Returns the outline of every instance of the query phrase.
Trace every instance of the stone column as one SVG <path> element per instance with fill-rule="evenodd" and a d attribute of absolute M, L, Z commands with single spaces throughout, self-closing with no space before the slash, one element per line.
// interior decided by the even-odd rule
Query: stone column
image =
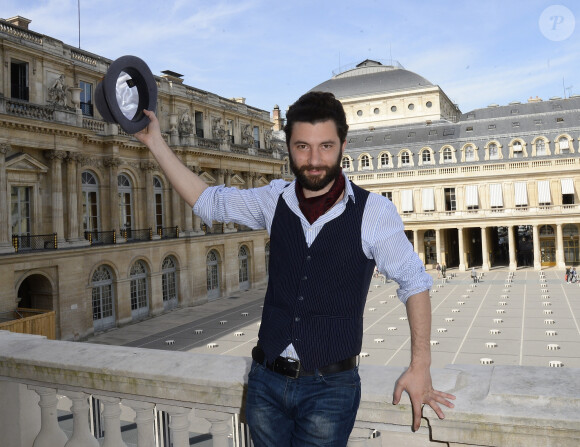
<path fill-rule="evenodd" d="M 151 227 L 153 232 L 153 238 L 155 239 L 159 238 L 157 233 L 155 209 L 156 205 L 153 184 L 153 172 L 157 167 L 155 163 L 151 161 L 143 161 L 141 164 L 141 168 L 145 173 L 145 185 L 146 207 L 146 227 Z"/>
<path fill-rule="evenodd" d="M 182 225 L 181 219 L 182 215 L 181 209 L 183 200 L 177 191 L 172 186 L 171 191 L 172 218 L 172 226 L 178 226 L 181 231 Z M 176 151 L 175 152 L 177 156 L 181 159 L 182 151 Z M 182 236 L 184 235 L 180 233 Z"/>
<path fill-rule="evenodd" d="M 80 153 L 76 153 L 77 165 L 77 174 L 78 174 L 80 170 L 80 175 L 77 175 L 77 179 L 76 184 L 77 191 L 81 192 L 77 196 L 77 210 L 80 210 L 77 214 L 77 218 L 78 222 L 77 226 L 79 231 L 78 237 L 83 240 L 85 239 L 84 228 L 85 222 L 84 224 L 83 205 L 84 197 L 82 193 L 82 167 L 90 163 L 90 158 L 85 155 Z"/>
<path fill-rule="evenodd" d="M 514 226 L 508 226 L 508 235 L 509 257 L 509 270 L 514 271 L 517 269 L 516 250 L 515 238 L 514 233 Z"/>
<path fill-rule="evenodd" d="M 6 153 L 10 150 L 10 146 L 7 144 L 0 144 L 0 210 L 4 210 L 0 215 L 0 253 L 13 253 L 14 251 L 10 237 L 10 231 L 11 233 L 9 214 L 10 206 L 8 198 L 9 194 L 7 181 L 6 162 L 5 164 Z"/>
<path fill-rule="evenodd" d="M 122 161 L 115 157 L 112 157 L 104 159 L 104 166 L 109 168 L 109 185 L 110 195 L 109 199 L 110 217 L 109 230 L 120 230 L 119 223 L 119 207 L 118 184 L 118 168 Z M 117 243 L 124 241 L 118 233 L 117 238 Z"/>
<path fill-rule="evenodd" d="M 201 228 L 201 218 L 193 213 L 193 234 L 198 235 L 204 234 Z M 192 168 L 193 171 L 198 175 L 200 174 L 201 170 L 198 166 Z M 192 214 L 192 209 L 187 204 L 186 208 L 190 211 L 190 214 Z"/>
<path fill-rule="evenodd" d="M 541 268 L 540 244 L 539 234 L 539 230 L 538 225 L 533 225 L 533 249 L 534 269 L 536 270 L 540 270 Z"/>
<path fill-rule="evenodd" d="M 459 262 L 459 270 L 462 271 L 466 271 L 465 255 L 464 248 L 464 239 L 463 228 L 458 228 L 458 238 Z"/>
<path fill-rule="evenodd" d="M 418 231 L 416 230 L 412 230 L 413 232 L 413 246 L 415 253 L 419 254 L 419 240 Z"/>
<path fill-rule="evenodd" d="M 59 245 L 65 245 L 64 222 L 63 189 L 62 180 L 62 163 L 67 154 L 63 151 L 53 150 L 45 152 L 45 157 L 51 161 L 51 197 L 53 232 L 57 234 L 57 240 Z"/>
<path fill-rule="evenodd" d="M 259 187 L 259 179 L 260 175 L 257 173 L 253 173 L 252 180 L 253 188 L 255 188 Z"/>
<path fill-rule="evenodd" d="M 79 214 L 79 193 L 81 186 L 79 181 L 78 168 L 78 163 L 80 159 L 79 154 L 75 152 L 68 152 L 67 157 L 63 160 L 66 162 L 67 170 L 67 214 L 68 222 L 66 238 L 70 245 L 88 245 L 88 243 L 81 234 L 80 221 Z"/>
<path fill-rule="evenodd" d="M 246 187 L 247 189 L 251 189 L 253 186 L 253 176 L 255 176 L 255 173 L 251 172 L 247 172 L 249 173 L 246 173 Z"/>
<path fill-rule="evenodd" d="M 225 186 L 227 187 L 231 187 L 231 179 L 233 174 L 233 170 L 225 170 Z M 237 232 L 237 228 L 235 227 L 234 222 L 230 222 L 228 223 L 227 223 L 224 229 L 224 233 L 228 233 Z"/>
<path fill-rule="evenodd" d="M 566 265 L 565 264 L 563 241 L 563 237 L 562 224 L 557 224 L 556 241 L 556 265 L 558 268 L 565 269 Z"/>
<path fill-rule="evenodd" d="M 435 231 L 436 237 L 436 262 L 440 264 L 444 263 L 443 262 L 441 254 L 441 233 L 440 229 L 436 229 Z"/>
<path fill-rule="evenodd" d="M 487 231 L 487 227 L 481 227 L 482 255 L 482 271 L 489 271 L 490 269 L 490 263 L 488 246 Z"/>

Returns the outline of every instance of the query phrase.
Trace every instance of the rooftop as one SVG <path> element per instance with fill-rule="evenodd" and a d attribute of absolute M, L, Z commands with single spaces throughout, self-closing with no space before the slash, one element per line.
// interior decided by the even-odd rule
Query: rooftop
<path fill-rule="evenodd" d="M 344 71 L 334 76 L 330 79 L 312 88 L 311 91 L 325 91 L 332 92 L 339 99 L 358 96 L 365 96 L 380 93 L 409 90 L 420 89 L 434 86 L 430 82 L 421 76 L 413 72 L 406 70 L 401 65 L 384 65 L 380 62 L 371 60 L 365 60 L 352 69 Z"/>

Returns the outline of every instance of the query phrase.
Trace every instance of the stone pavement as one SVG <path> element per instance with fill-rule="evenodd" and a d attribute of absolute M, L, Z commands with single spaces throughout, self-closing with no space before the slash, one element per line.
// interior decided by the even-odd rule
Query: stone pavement
<path fill-rule="evenodd" d="M 432 293 L 432 368 L 441 368 L 449 364 L 483 364 L 537 366 L 559 366 L 580 368 L 580 285 L 563 283 L 564 271 L 556 269 L 546 269 L 543 274 L 531 269 L 524 268 L 514 272 L 510 282 L 510 272 L 506 269 L 493 269 L 483 275 L 480 282 L 474 285 L 469 273 L 449 269 L 447 282 L 436 279 L 436 271 L 429 272 L 435 277 Z M 88 342 L 249 357 L 257 339 L 265 287 L 241 291 L 198 306 L 174 310 L 166 314 L 104 333 L 91 338 Z M 396 283 L 373 278 L 365 307 L 363 345 L 360 364 L 407 366 L 410 358 L 410 334 L 404 306 L 396 296 Z"/>

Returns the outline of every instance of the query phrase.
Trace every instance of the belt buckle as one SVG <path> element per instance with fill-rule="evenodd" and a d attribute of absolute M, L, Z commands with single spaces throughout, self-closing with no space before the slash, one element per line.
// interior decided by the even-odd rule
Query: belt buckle
<path fill-rule="evenodd" d="M 301 368 L 301 364 L 300 359 L 295 358 L 291 357 L 286 357 L 286 359 L 290 362 L 296 363 L 297 365 L 297 370 L 296 368 L 294 377 L 290 376 L 288 377 L 293 377 L 291 378 L 296 379 L 299 377 Z"/>

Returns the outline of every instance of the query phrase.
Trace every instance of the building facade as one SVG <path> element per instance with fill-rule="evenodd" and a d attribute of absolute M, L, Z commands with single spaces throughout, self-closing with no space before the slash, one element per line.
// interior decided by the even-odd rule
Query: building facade
<path fill-rule="evenodd" d="M 18 17 L 0 21 L 1 62 L 0 107 L 0 289 L 0 314 L 14 311 L 17 307 L 56 310 L 57 338 L 75 340 L 182 306 L 188 306 L 266 282 L 269 239 L 266 231 L 253 231 L 230 224 L 217 224 L 208 229 L 174 191 L 147 148 L 114 124 L 105 123 L 94 106 L 94 90 L 112 61 L 29 30 L 28 19 Z M 186 165 L 208 183 L 247 188 L 263 185 L 281 176 L 282 148 L 272 136 L 272 123 L 268 112 L 246 105 L 243 98 L 229 99 L 186 85 L 179 74 L 168 70 L 156 78 L 159 90 L 157 112 L 166 141 Z"/>
<path fill-rule="evenodd" d="M 559 268 L 579 264 L 580 202 L 578 193 L 580 186 L 580 97 L 540 99 L 531 97 L 527 103 L 514 102 L 504 106 L 493 105 L 462 114 L 439 87 L 398 65 L 384 65 L 379 62 L 367 60 L 311 89 L 332 92 L 345 106 L 350 127 L 347 147 L 341 164 L 351 180 L 364 188 L 388 197 L 396 206 L 402 217 L 408 237 L 427 266 L 432 267 L 438 263 L 463 270 L 475 267 L 484 271 L 496 266 L 542 268 L 552 266 Z"/>

